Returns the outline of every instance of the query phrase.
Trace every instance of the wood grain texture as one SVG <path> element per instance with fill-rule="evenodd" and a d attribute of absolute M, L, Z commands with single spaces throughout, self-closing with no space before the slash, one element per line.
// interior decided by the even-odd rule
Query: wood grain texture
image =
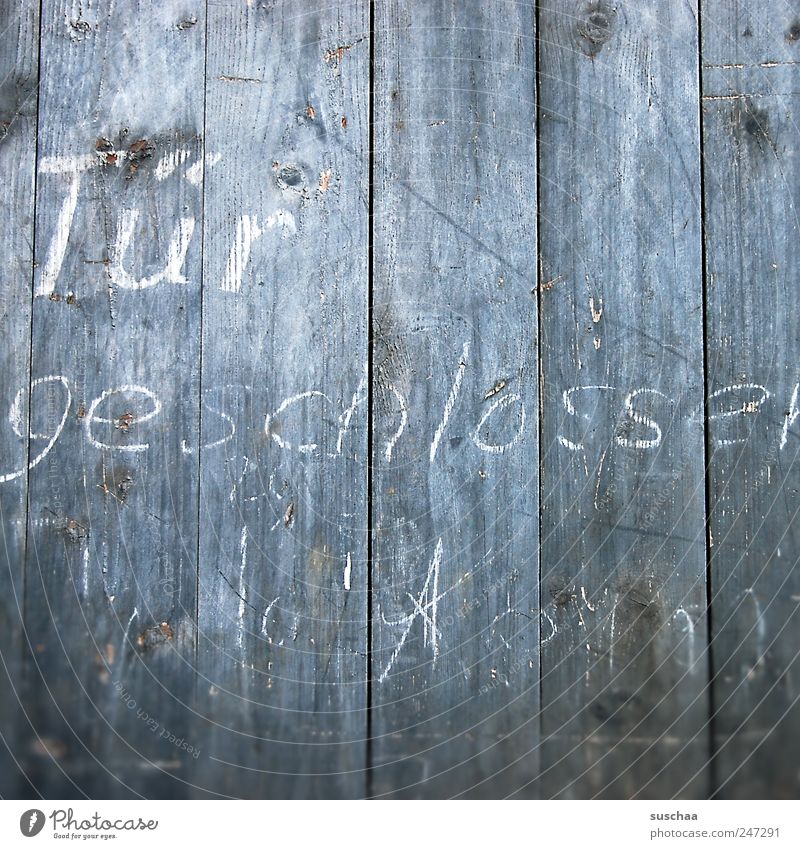
<path fill-rule="evenodd" d="M 793 301 L 796 279 L 800 9 L 797 0 L 491 0 L 324 0 L 313 5 L 282 0 L 8 0 L 0 5 L 0 240 L 0 693 L 0 796 L 339 798 L 365 797 L 750 798 L 799 796 L 800 562 L 800 323 Z"/>
<path fill-rule="evenodd" d="M 534 795 L 538 763 L 538 514 L 535 103 L 535 39 L 533 7 L 526 3 L 502 3 L 502 12 L 481 2 L 377 2 L 375 8 L 374 150 L 373 551 L 373 795 L 422 797 Z"/>
<path fill-rule="evenodd" d="M 702 301 L 700 224 L 697 25 L 694 4 L 661 0 L 646 4 L 549 0 L 540 6 L 540 217 L 543 407 L 542 600 L 543 796 L 573 798 L 702 796 L 706 791 L 707 731 L 703 438 Z"/>
<path fill-rule="evenodd" d="M 712 643 L 717 795 L 729 798 L 797 798 L 800 788 L 800 713 L 797 686 L 800 675 L 797 640 L 800 623 L 800 559 L 798 402 L 800 323 L 794 303 L 797 277 L 798 205 L 800 201 L 800 152 L 797 117 L 800 100 L 797 73 L 800 56 L 800 7 L 795 3 L 764 4 L 750 0 L 733 4 L 710 0 L 703 3 L 703 103 L 708 321 L 708 383 L 711 447 L 709 481 L 712 548 Z"/>
<path fill-rule="evenodd" d="M 28 415 L 30 324 L 36 131 L 38 32 L 38 3 L 21 0 L 0 6 L 0 172 L 3 176 L 4 190 L 0 196 L 0 242 L 4 250 L 0 286 L 0 403 L 4 420 L 0 432 L 0 479 L 0 522 L 2 537 L 0 560 L 0 689 L 5 695 L 0 701 L 0 797 L 7 798 L 24 791 L 26 786 L 17 765 L 24 755 L 19 742 L 24 735 L 20 704 L 23 682 L 23 636 L 22 631 L 23 579 L 29 451 Z"/>
<path fill-rule="evenodd" d="M 366 793 L 367 518 L 367 250 L 369 39 L 368 4 L 226 3 L 210 4 L 207 85 L 207 147 L 201 480 L 202 486 L 199 615 L 199 684 L 201 726 L 209 757 L 200 784 L 218 793 L 252 797 L 360 797 Z"/>
<path fill-rule="evenodd" d="M 199 189 L 168 163 L 185 155 L 189 164 L 202 154 L 204 25 L 202 1 L 186 0 L 89 5 L 64 0 L 47 0 L 42 7 L 35 290 L 32 354 L 32 433 L 60 436 L 31 476 L 28 534 L 26 627 L 36 653 L 27 708 L 40 739 L 25 741 L 35 748 L 28 770 L 38 793 L 59 798 L 179 794 L 191 755 L 175 741 L 187 737 L 182 703 L 192 696 L 195 615 L 198 493 L 196 464 L 181 451 L 182 442 L 197 444 L 202 201 Z"/>

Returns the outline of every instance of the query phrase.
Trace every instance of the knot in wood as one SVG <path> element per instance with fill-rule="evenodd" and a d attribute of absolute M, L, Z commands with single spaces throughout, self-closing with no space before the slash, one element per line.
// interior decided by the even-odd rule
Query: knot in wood
<path fill-rule="evenodd" d="M 594 57 L 599 53 L 605 43 L 611 38 L 617 15 L 616 9 L 605 2 L 591 2 L 584 5 L 582 12 L 578 15 L 577 31 L 582 43 L 582 48 L 587 55 Z"/>

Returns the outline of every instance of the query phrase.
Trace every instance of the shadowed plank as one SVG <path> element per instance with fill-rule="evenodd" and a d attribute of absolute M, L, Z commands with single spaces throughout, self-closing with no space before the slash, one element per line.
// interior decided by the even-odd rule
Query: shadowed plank
<path fill-rule="evenodd" d="M 198 491 L 195 460 L 184 455 L 182 442 L 197 443 L 201 248 L 201 191 L 185 171 L 202 153 L 204 4 L 195 0 L 136 0 L 125 7 L 46 0 L 42 8 L 42 47 L 32 368 L 32 432 L 59 436 L 48 455 L 31 473 L 28 535 L 26 625 L 36 656 L 27 708 L 41 740 L 28 768 L 38 793 L 59 798 L 181 794 L 192 760 L 182 703 L 192 697 L 194 649 Z"/>
<path fill-rule="evenodd" d="M 704 769 L 707 752 L 706 655 L 703 439 L 702 302 L 700 231 L 697 22 L 694 4 L 660 0 L 645 4 L 548 0 L 540 7 L 540 182 L 543 411 L 542 600 L 543 796 L 571 798 L 703 796 L 707 791 Z"/>
<path fill-rule="evenodd" d="M 201 481 L 202 487 L 199 613 L 200 733 L 208 758 L 200 786 L 218 793 L 255 798 L 361 797 L 366 793 L 367 509 L 367 248 L 369 31 L 367 3 L 325 4 L 215 2 L 209 6 Z"/>
<path fill-rule="evenodd" d="M 373 795 L 422 797 L 534 795 L 538 763 L 538 513 L 535 103 L 534 11 L 529 3 L 437 3 L 377 2 L 375 9 L 375 68 L 373 452 Z"/>
<path fill-rule="evenodd" d="M 25 754 L 19 742 L 24 735 L 20 705 L 22 682 L 22 635 L 23 569 L 26 521 L 27 465 L 48 443 L 34 440 L 29 459 L 28 416 L 30 320 L 36 132 L 38 29 L 38 2 L 18 0 L 0 5 L 0 168 L 4 189 L 0 197 L 0 242 L 4 250 L 0 287 L 0 408 L 3 420 L 0 430 L 0 523 L 3 529 L 0 562 L 0 689 L 4 696 L 0 701 L 0 797 L 9 798 L 28 791 L 16 764 Z"/>
<path fill-rule="evenodd" d="M 800 618 L 799 440 L 800 327 L 796 307 L 800 146 L 798 142 L 800 7 L 787 3 L 768 4 L 746 0 L 733 5 L 720 0 L 705 0 L 703 7 L 703 93 L 708 322 L 708 382 L 711 448 L 710 481 L 713 692 L 717 796 L 731 798 L 796 798 L 800 792 L 800 731 L 798 633 Z"/>

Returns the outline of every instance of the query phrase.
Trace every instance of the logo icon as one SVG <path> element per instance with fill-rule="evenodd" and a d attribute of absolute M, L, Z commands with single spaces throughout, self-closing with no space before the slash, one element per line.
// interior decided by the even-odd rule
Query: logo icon
<path fill-rule="evenodd" d="M 23 835 L 30 837 L 38 835 L 45 825 L 45 815 L 41 810 L 35 809 L 31 809 L 22 814 L 20 821 L 20 829 Z"/>

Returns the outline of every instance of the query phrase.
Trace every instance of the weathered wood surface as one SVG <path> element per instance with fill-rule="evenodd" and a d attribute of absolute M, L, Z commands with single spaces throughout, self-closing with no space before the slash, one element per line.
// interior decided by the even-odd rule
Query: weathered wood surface
<path fill-rule="evenodd" d="M 796 309 L 800 147 L 796 111 L 800 105 L 800 6 L 796 3 L 764 4 L 751 0 L 730 4 L 721 0 L 705 0 L 703 7 L 703 90 L 708 322 L 707 383 L 711 456 L 709 475 L 711 562 L 713 693 L 715 744 L 715 793 L 728 798 L 797 798 L 800 737 L 798 634 L 800 627 L 800 528 L 797 524 L 799 451 L 800 320 Z"/>
<path fill-rule="evenodd" d="M 28 462 L 35 459 L 43 443 L 35 441 L 29 458 L 28 416 L 31 286 L 33 259 L 33 226 L 38 56 L 38 2 L 20 0 L 0 5 L 0 172 L 5 176 L 4 190 L 0 196 L 0 242 L 4 250 L 0 287 L 0 404 L 9 417 L 0 430 L 0 515 L 2 547 L 0 551 L 0 688 L 4 695 L 0 702 L 0 797 L 12 796 L 26 785 L 16 765 L 25 754 L 21 740 L 27 739 L 21 707 L 23 636 L 22 626 L 24 549 L 25 545 Z"/>
<path fill-rule="evenodd" d="M 703 378 L 697 22 L 694 4 L 662 0 L 641 4 L 548 0 L 540 6 L 540 212 L 543 415 L 542 442 L 542 662 L 543 736 L 542 795 L 548 798 L 703 796 L 707 754 L 704 493 L 703 464 Z"/>
<path fill-rule="evenodd" d="M 197 729 L 208 755 L 200 786 L 229 795 L 260 797 L 359 797 L 366 792 L 367 523 L 368 191 L 369 16 L 367 3 L 313 6 L 284 2 L 275 4 L 212 4 L 209 9 L 206 127 L 205 256 L 204 268 L 201 466 L 201 551 L 199 581 L 199 711 L 208 724 Z"/>
<path fill-rule="evenodd" d="M 262 797 L 798 796 L 798 549 L 796 468 L 800 414 L 797 319 L 794 315 L 800 8 L 758 0 L 544 1 L 361 0 L 308 5 L 286 0 L 132 0 L 128 3 L 15 0 L 0 6 L 0 242 L 5 250 L 0 286 L 0 512 L 3 544 L 0 574 L 0 795 Z"/>
<path fill-rule="evenodd" d="M 374 122 L 373 492 L 372 792 L 378 796 L 532 795 L 538 771 L 538 391 L 536 272 L 535 65 L 534 13 L 530 3 L 504 3 L 502 26 L 496 26 L 496 8 L 481 2 L 376 3 Z"/>
<path fill-rule="evenodd" d="M 38 735 L 28 769 L 39 792 L 57 797 L 176 793 L 194 759 L 161 733 L 185 737 L 185 703 L 193 689 L 198 499 L 197 464 L 182 452 L 183 441 L 196 445 L 199 414 L 197 395 L 200 353 L 201 193 L 180 168 L 167 173 L 175 156 L 192 164 L 202 153 L 204 27 L 202 2 L 137 0 L 118 15 L 111 4 L 84 5 L 48 0 L 42 6 L 32 367 L 31 433 L 61 435 L 31 476 L 26 573 L 26 629 L 36 657 L 26 708 Z"/>

